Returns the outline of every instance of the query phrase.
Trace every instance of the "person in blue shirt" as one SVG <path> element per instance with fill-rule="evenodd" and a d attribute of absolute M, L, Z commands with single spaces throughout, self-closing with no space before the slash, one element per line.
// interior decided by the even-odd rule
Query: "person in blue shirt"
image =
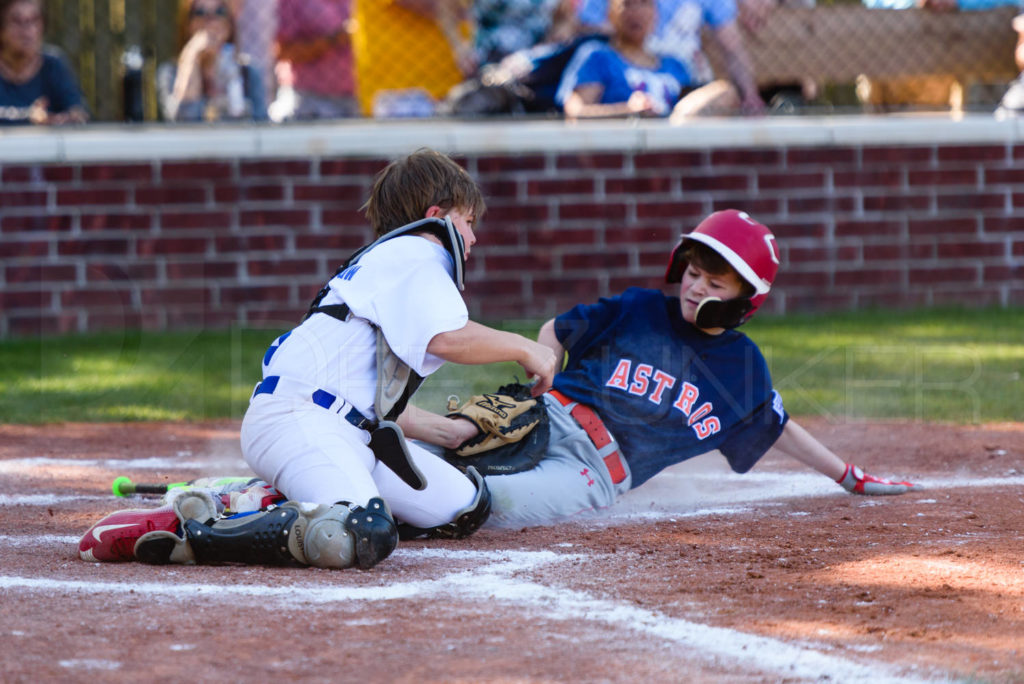
<path fill-rule="evenodd" d="M 516 473 L 485 476 L 492 497 L 491 526 L 516 527 L 549 523 L 613 505 L 617 498 L 674 464 L 717 449 L 736 473 L 747 473 L 772 446 L 833 480 L 850 492 L 868 495 L 901 494 L 915 485 L 872 477 L 829 450 L 789 416 L 773 386 L 767 364 L 755 343 L 735 328 L 750 318 L 766 299 L 779 267 L 779 250 L 771 230 L 740 210 L 723 210 L 710 215 L 680 241 L 671 254 L 665 280 L 678 284 L 678 296 L 668 296 L 657 290 L 630 288 L 620 295 L 577 306 L 542 325 L 537 339 L 567 361 L 544 398 L 551 425 L 545 455 L 534 468 Z M 463 418 L 451 417 L 456 423 L 473 425 Z"/>
<path fill-rule="evenodd" d="M 650 52 L 645 44 L 655 22 L 654 0 L 612 0 L 609 7 L 608 20 L 613 32 L 608 42 L 596 40 L 586 43 L 579 48 L 565 71 L 556 96 L 568 119 L 638 115 L 667 116 L 688 87 L 697 85 L 686 67 L 674 57 Z"/>
<path fill-rule="evenodd" d="M 85 122 L 89 119 L 76 80 L 71 70 L 58 52 L 43 45 L 43 16 L 41 0 L 0 0 L 0 125 L 27 124 L 56 125 Z"/>

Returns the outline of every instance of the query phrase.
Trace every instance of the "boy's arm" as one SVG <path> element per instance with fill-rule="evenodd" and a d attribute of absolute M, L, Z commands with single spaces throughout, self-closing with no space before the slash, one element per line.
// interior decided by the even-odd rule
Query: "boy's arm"
<path fill-rule="evenodd" d="M 460 419 L 450 419 L 444 416 L 424 410 L 410 404 L 406 408 L 396 421 L 403 431 L 407 438 L 417 440 L 452 449 L 456 448 L 479 433 L 477 426 L 468 420 Z"/>
<path fill-rule="evenodd" d="M 556 336 L 554 328 L 555 323 L 554 319 L 550 319 L 543 324 L 538 333 L 537 342 L 551 349 L 556 358 L 556 370 L 561 370 L 564 364 L 566 350 Z"/>
<path fill-rule="evenodd" d="M 774 446 L 782 452 L 829 477 L 849 491 L 857 494 L 878 495 L 901 494 L 916 486 L 908 482 L 898 482 L 877 478 L 865 473 L 858 467 L 847 463 L 822 444 L 790 417 Z"/>
<path fill-rule="evenodd" d="M 538 396 L 549 390 L 556 370 L 556 357 L 551 348 L 517 334 L 494 329 L 469 320 L 463 328 L 438 334 L 433 337 L 426 348 L 428 352 L 445 360 L 461 364 L 476 365 L 508 361 L 514 361 L 520 364 L 531 379 L 537 379 L 531 390 L 533 396 Z"/>

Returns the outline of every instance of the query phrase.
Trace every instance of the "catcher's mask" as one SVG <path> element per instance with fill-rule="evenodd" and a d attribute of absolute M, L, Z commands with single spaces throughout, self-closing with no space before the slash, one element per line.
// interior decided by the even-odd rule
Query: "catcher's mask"
<path fill-rule="evenodd" d="M 747 321 L 766 299 L 779 268 L 779 255 L 775 237 L 767 227 L 754 220 L 746 212 L 731 209 L 716 212 L 705 218 L 690 234 L 684 234 L 672 252 L 665 276 L 667 283 L 679 283 L 687 266 L 684 250 L 690 240 L 702 243 L 720 255 L 755 292 L 752 296 L 723 301 L 710 297 L 701 302 L 698 308 L 696 325 L 701 328 L 735 328 Z"/>

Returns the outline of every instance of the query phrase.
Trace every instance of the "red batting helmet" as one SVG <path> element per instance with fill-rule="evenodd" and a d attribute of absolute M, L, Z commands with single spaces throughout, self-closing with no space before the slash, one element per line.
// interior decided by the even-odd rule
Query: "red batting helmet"
<path fill-rule="evenodd" d="M 726 260 L 739 275 L 754 288 L 755 293 L 750 299 L 751 307 L 744 317 L 743 321 L 750 317 L 765 300 L 779 268 L 779 255 L 775 237 L 767 227 L 754 220 L 745 212 L 730 209 L 716 212 L 707 217 L 689 234 L 684 234 L 673 250 L 666 273 L 666 283 L 679 283 L 687 265 L 682 253 L 685 246 L 691 240 L 699 242 L 709 247 Z"/>

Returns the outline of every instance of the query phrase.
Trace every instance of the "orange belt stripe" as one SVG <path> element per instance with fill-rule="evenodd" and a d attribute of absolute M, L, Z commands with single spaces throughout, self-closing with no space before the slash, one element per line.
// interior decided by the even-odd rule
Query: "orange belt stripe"
<path fill-rule="evenodd" d="M 612 442 L 612 437 L 600 418 L 593 409 L 568 397 L 556 389 L 548 391 L 561 405 L 566 406 L 572 402 L 577 404 L 569 413 L 585 432 L 598 451 Z M 618 484 L 626 479 L 626 472 L 622 462 L 622 454 L 617 450 L 604 457 L 604 461 L 614 484 Z"/>

